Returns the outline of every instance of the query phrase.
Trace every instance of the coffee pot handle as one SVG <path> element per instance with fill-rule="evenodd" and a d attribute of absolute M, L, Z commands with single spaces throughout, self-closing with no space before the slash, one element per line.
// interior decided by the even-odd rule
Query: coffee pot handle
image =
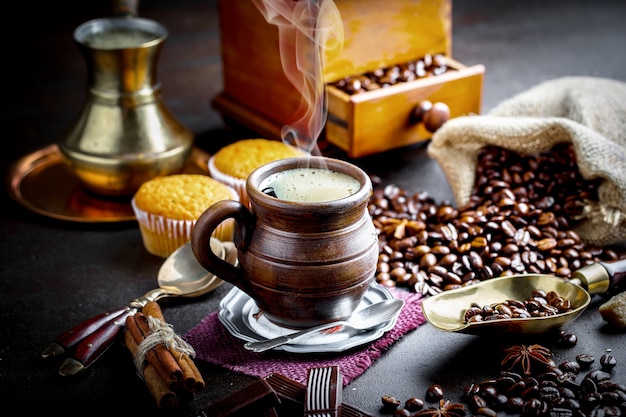
<path fill-rule="evenodd" d="M 219 257 L 211 250 L 210 239 L 217 226 L 224 221 L 231 218 L 236 222 L 234 242 L 239 252 L 245 251 L 255 223 L 254 217 L 246 206 L 235 200 L 223 200 L 213 204 L 200 215 L 193 228 L 191 236 L 191 246 L 195 257 L 204 268 L 221 279 L 234 285 L 247 293 L 250 286 L 245 279 L 240 265 L 235 266 Z"/>
<path fill-rule="evenodd" d="M 113 16 L 120 17 L 134 17 L 138 16 L 138 6 L 139 0 L 113 0 L 112 2 Z"/>

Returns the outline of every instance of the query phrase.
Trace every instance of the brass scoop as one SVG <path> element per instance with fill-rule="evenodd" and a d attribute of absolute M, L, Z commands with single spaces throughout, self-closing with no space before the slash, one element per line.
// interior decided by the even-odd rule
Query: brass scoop
<path fill-rule="evenodd" d="M 546 274 L 522 274 L 490 279 L 473 285 L 443 292 L 424 299 L 422 305 L 424 315 L 430 323 L 440 330 L 479 335 L 491 334 L 501 332 L 531 334 L 545 333 L 558 328 L 579 316 L 590 303 L 592 294 L 606 293 L 609 289 L 614 290 L 626 283 L 626 258 L 611 262 L 597 262 L 584 267 L 574 272 L 569 280 Z M 513 318 L 471 322 L 467 323 L 465 319 L 465 312 L 474 302 L 481 306 L 490 305 L 508 300 L 526 300 L 534 289 L 557 292 L 560 296 L 570 301 L 571 309 L 567 312 L 545 317 Z"/>

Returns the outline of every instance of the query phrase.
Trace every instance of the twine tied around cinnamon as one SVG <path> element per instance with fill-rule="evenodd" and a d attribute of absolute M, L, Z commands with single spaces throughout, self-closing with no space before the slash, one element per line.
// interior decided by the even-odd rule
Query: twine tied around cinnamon
<path fill-rule="evenodd" d="M 195 357 L 195 351 L 192 346 L 175 333 L 172 325 L 154 317 L 150 316 L 146 316 L 147 321 L 151 332 L 138 346 L 137 352 L 134 361 L 135 366 L 140 375 L 143 373 L 143 368 L 146 362 L 146 353 L 161 343 L 166 346 L 168 350 L 178 352 L 180 356 L 179 361 L 185 353 L 191 357 Z"/>

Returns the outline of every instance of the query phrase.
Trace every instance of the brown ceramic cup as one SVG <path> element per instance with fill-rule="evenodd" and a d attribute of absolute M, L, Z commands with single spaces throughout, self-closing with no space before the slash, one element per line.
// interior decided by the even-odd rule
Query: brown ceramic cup
<path fill-rule="evenodd" d="M 376 232 L 367 208 L 372 191 L 372 185 L 368 175 L 355 165 L 336 159 L 321 157 L 302 157 L 279 160 L 263 165 L 249 175 L 246 186 L 251 205 L 250 209 L 236 201 L 226 200 L 215 203 L 199 217 L 192 232 L 191 243 L 195 257 L 209 271 L 248 294 L 270 321 L 281 326 L 292 328 L 304 328 L 348 318 L 357 307 L 374 278 L 378 255 L 378 241 Z M 303 167 L 328 170 L 347 175 L 356 183 L 351 195 L 333 199 L 330 185 L 323 190 L 329 201 L 292 201 L 269 195 L 261 188 L 273 174 Z M 210 249 L 210 235 L 223 220 L 233 217 L 237 224 L 234 241 L 238 251 L 238 264 L 234 266 L 216 256 Z"/>

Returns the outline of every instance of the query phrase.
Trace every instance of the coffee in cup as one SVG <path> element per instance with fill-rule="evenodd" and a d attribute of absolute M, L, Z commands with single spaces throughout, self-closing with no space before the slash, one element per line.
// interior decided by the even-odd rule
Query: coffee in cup
<path fill-rule="evenodd" d="M 259 186 L 264 193 L 274 196 L 279 199 L 298 202 L 322 202 L 340 199 L 351 195 L 358 191 L 361 187 L 360 182 L 355 178 L 346 174 L 328 169 L 322 168 L 303 167 L 277 172 L 269 176 L 262 181 Z"/>

